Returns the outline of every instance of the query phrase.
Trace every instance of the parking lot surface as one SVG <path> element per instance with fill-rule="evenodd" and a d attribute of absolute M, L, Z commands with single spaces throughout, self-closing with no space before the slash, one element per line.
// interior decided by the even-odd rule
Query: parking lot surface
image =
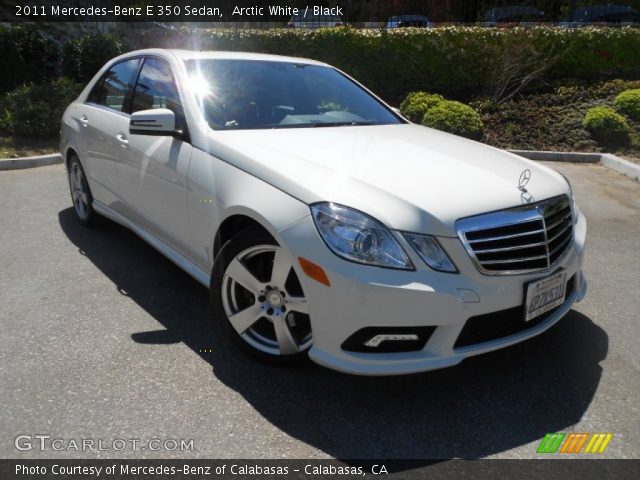
<path fill-rule="evenodd" d="M 477 457 L 534 458 L 537 445 L 547 432 L 610 432 L 615 435 L 603 457 L 640 458 L 640 320 L 640 184 L 598 165 L 549 164 L 571 178 L 578 202 L 588 221 L 588 243 L 585 269 L 589 284 L 588 297 L 558 324 L 539 337 L 504 350 L 466 360 L 457 367 L 411 376 L 388 378 L 363 378 L 344 375 L 312 365 L 292 369 L 261 364 L 233 348 L 211 316 L 207 291 L 131 232 L 109 222 L 89 230 L 76 223 L 62 165 L 0 173 L 0 456 L 6 458 L 150 458 L 154 457 L 263 458 L 421 458 Z M 16 450 L 13 440 L 19 435 L 47 434 L 64 440 L 63 448 L 73 439 L 102 439 L 112 448 L 114 439 L 193 439 L 193 451 L 110 450 Z"/>

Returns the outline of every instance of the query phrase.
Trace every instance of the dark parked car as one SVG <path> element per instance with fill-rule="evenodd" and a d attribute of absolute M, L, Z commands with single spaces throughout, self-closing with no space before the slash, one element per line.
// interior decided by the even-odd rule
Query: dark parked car
<path fill-rule="evenodd" d="M 420 15 L 397 15 L 389 18 L 387 24 L 387 28 L 417 27 L 422 28 L 428 28 L 432 27 L 432 23 L 426 16 Z"/>
<path fill-rule="evenodd" d="M 290 28 L 301 28 L 312 29 L 332 27 L 342 26 L 345 24 L 339 15 L 309 15 L 305 16 L 302 12 L 297 15 L 292 16 L 286 26 Z"/>
<path fill-rule="evenodd" d="M 486 26 L 497 26 L 503 24 L 518 24 L 539 22 L 543 20 L 544 16 L 544 12 L 534 7 L 526 6 L 509 6 L 507 7 L 499 7 L 489 10 L 486 14 L 484 24 Z"/>
<path fill-rule="evenodd" d="M 631 25 L 636 26 L 640 25 L 640 12 L 630 6 L 606 4 L 608 5 L 596 5 L 579 7 L 572 11 L 568 19 L 564 21 L 561 25 L 567 27 L 578 27 L 596 24 L 617 25 Z"/>

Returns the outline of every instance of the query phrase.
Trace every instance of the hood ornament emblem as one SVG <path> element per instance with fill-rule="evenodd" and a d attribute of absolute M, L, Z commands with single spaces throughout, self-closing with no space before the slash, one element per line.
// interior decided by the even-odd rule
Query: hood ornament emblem
<path fill-rule="evenodd" d="M 518 184 L 518 188 L 521 192 L 526 193 L 527 193 L 526 185 L 529 183 L 531 176 L 531 172 L 529 169 L 525 169 L 520 175 Z"/>

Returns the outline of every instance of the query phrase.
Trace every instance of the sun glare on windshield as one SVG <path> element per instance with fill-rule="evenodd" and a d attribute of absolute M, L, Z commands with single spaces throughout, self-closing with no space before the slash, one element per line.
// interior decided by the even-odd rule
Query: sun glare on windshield
<path fill-rule="evenodd" d="M 336 69 L 320 65 L 257 60 L 219 59 L 198 59 L 185 62 L 191 75 L 190 87 L 198 94 L 202 112 L 212 129 L 265 129 L 376 125 L 403 123 L 400 119 L 387 107 Z"/>

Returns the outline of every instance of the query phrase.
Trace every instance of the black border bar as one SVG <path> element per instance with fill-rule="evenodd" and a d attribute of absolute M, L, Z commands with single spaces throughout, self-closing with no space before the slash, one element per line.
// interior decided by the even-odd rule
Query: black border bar
<path fill-rule="evenodd" d="M 595 459 L 461 460 L 305 460 L 298 459 L 282 460 L 232 459 L 135 460 L 107 459 L 88 460 L 54 459 L 38 460 L 0 459 L 0 479 L 5 480 L 73 480 L 98 479 L 103 480 L 148 479 L 162 480 L 169 479 L 221 479 L 250 480 L 272 479 L 377 478 L 399 480 L 483 479 L 536 480 L 563 479 L 628 480 L 640 478 L 640 459 L 627 460 Z"/>

